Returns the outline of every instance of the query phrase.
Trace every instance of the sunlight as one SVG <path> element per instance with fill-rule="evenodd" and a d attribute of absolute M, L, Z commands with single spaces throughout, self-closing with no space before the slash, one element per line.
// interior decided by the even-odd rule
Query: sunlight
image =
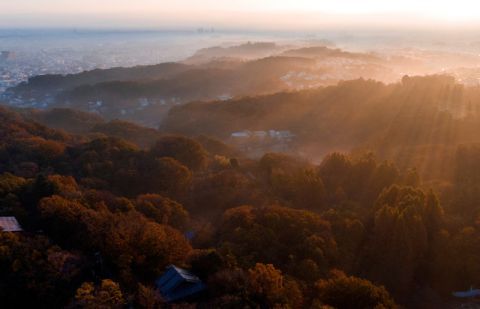
<path fill-rule="evenodd" d="M 461 0 L 59 0 L 0 0 L 0 308 L 377 308 L 478 308 L 480 293 L 480 0 Z"/>
<path fill-rule="evenodd" d="M 244 0 L 234 0 L 230 1 L 210 0 L 199 1 L 189 0 L 180 0 L 172 2 L 149 0 L 141 0 L 134 2 L 122 0 L 107 0 L 100 2 L 92 0 L 85 0 L 80 3 L 69 0 L 64 1 L 54 0 L 44 0 L 40 5 L 37 1 L 27 0 L 21 0 L 13 2 L 7 1 L 0 3 L 0 17 L 6 13 L 13 14 L 31 14 L 35 13 L 54 14 L 99 14 L 103 12 L 128 16 L 134 15 L 146 18 L 154 15 L 159 16 L 163 14 L 186 15 L 190 18 L 201 20 L 202 16 L 237 12 L 242 13 L 252 12 L 271 15 L 276 13 L 291 12 L 314 14 L 319 13 L 336 16 L 352 16 L 359 21 L 365 21 L 375 15 L 379 17 L 383 14 L 441 21 L 464 23 L 476 20 L 480 17 L 480 2 L 468 0 L 448 1 L 437 1 L 433 0 L 417 1 L 413 0 L 393 1 L 369 0 L 364 1 L 348 0 L 331 1 L 299 0 L 266 0 L 262 1 Z M 234 21 L 242 22 L 246 15 L 240 14 Z M 413 20 L 402 20 L 406 25 Z"/>
<path fill-rule="evenodd" d="M 407 15 L 411 14 L 453 21 L 465 21 L 465 19 L 472 19 L 480 16 L 480 2 L 468 0 L 452 1 L 437 1 L 433 0 L 417 1 L 413 0 L 395 1 L 384 1 L 378 0 L 356 1 L 351 0 L 337 1 L 322 1 L 302 0 L 296 1 L 285 0 L 281 1 L 267 1 L 261 5 L 268 9 L 294 10 L 310 12 L 315 11 L 331 14 L 350 15 L 392 13 Z"/>

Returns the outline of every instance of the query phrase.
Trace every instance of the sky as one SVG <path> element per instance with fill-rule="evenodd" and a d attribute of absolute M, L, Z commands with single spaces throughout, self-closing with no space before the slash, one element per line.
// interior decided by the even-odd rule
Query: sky
<path fill-rule="evenodd" d="M 175 28 L 201 27 L 279 29 L 310 29 L 330 27 L 381 27 L 426 28 L 475 26 L 480 25 L 480 1 L 464 0 L 449 1 L 439 0 L 405 0 L 399 1 L 383 0 L 205 0 L 34 0 L 0 0 L 0 27 L 121 27 L 160 28 L 164 27 Z"/>

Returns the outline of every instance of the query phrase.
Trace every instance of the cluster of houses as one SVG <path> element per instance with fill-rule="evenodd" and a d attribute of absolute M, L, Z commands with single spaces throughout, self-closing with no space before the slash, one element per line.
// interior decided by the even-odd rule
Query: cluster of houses
<path fill-rule="evenodd" d="M 291 144 L 295 140 L 295 136 L 290 130 L 278 130 L 256 131 L 245 130 L 231 133 L 229 142 L 237 148 L 253 157 L 257 157 L 262 155 L 266 152 L 288 152 L 292 149 Z"/>
<path fill-rule="evenodd" d="M 253 139 L 260 140 L 264 140 L 271 139 L 286 142 L 291 142 L 295 136 L 294 134 L 287 130 L 283 130 L 279 131 L 275 130 L 261 131 L 256 131 L 245 130 L 231 133 L 231 137 L 232 141 L 241 142 L 247 141 Z"/>

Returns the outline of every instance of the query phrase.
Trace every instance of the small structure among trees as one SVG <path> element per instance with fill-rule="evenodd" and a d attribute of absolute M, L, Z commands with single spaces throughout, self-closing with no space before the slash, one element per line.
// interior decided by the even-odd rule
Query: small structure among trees
<path fill-rule="evenodd" d="M 156 281 L 156 285 L 163 297 L 168 302 L 173 302 L 193 298 L 206 289 L 205 285 L 197 276 L 186 270 L 172 265 L 170 265 L 162 276 Z"/>
<path fill-rule="evenodd" d="M 453 292 L 452 295 L 458 298 L 471 298 L 480 297 L 480 289 L 475 289 L 472 287 L 471 286 L 470 290 L 464 291 Z"/>
<path fill-rule="evenodd" d="M 6 216 L 4 217 L 0 217 L 0 231 L 3 232 L 22 232 L 23 230 L 22 228 L 15 217 L 11 216 Z"/>

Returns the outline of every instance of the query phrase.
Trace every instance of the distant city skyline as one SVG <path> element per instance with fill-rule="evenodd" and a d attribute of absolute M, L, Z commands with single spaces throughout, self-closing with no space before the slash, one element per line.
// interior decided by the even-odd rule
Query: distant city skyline
<path fill-rule="evenodd" d="M 178 0 L 174 1 L 152 0 L 95 0 L 74 1 L 70 0 L 14 0 L 16 1 L 0 1 L 0 27 L 6 28 L 23 27 L 58 27 L 113 28 L 117 27 L 130 28 L 157 28 L 164 27 L 175 28 L 201 26 L 231 28 L 284 29 L 313 29 L 323 27 L 375 27 L 382 26 L 388 28 L 427 28 L 438 29 L 438 25 L 449 28 L 480 26 L 480 5 L 479 1 L 463 0 L 452 1 L 432 0 L 421 1 L 415 0 L 392 1 L 370 0 L 361 1 L 355 0 L 320 1 L 310 0 L 231 0 L 227 1 L 213 0 Z"/>

